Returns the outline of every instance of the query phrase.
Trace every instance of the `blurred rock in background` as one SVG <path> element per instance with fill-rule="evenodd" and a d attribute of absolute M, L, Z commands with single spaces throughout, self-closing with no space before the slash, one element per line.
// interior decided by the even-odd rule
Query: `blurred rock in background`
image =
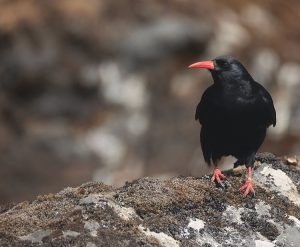
<path fill-rule="evenodd" d="M 20 201 L 33 198 L 37 194 L 57 191 L 66 186 L 73 186 L 92 180 L 118 185 L 142 176 L 167 177 L 178 174 L 198 176 L 208 171 L 203 164 L 199 141 L 199 125 L 194 120 L 195 107 L 211 79 L 206 71 L 189 71 L 186 66 L 199 59 L 206 59 L 225 54 L 235 55 L 246 65 L 258 80 L 270 90 L 275 101 L 278 115 L 278 125 L 272 129 L 262 149 L 281 155 L 300 155 L 300 11 L 300 2 L 295 0 L 287 1 L 191 1 L 129 1 L 34 0 L 0 0 L 0 9 L 0 202 Z"/>

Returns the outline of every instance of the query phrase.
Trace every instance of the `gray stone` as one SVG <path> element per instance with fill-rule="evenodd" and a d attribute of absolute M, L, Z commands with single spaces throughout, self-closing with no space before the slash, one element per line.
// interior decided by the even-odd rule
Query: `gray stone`
<path fill-rule="evenodd" d="M 33 243 L 41 243 L 43 238 L 47 236 L 49 236 L 50 232 L 46 230 L 38 230 L 34 232 L 24 236 L 19 237 L 21 241 L 22 240 L 25 241 L 29 241 Z"/>
<path fill-rule="evenodd" d="M 264 163 L 257 162 L 254 176 L 256 195 L 244 198 L 238 190 L 244 179 L 237 175 L 246 171 L 226 171 L 226 186 L 219 188 L 210 182 L 210 175 L 199 178 L 189 177 L 175 177 L 171 179 L 161 180 L 150 178 L 141 178 L 120 188 L 116 188 L 99 183 L 88 183 L 76 188 L 68 188 L 55 195 L 41 196 L 31 203 L 22 203 L 9 208 L 4 212 L 0 214 L 0 246 L 28 246 L 28 242 L 42 246 L 84 246 L 88 247 L 101 246 L 211 246 L 219 247 L 226 246 L 257 247 L 290 246 L 300 246 L 300 213 L 299 194 L 296 185 L 300 178 L 300 170 L 298 166 L 291 166 L 269 154 L 259 154 L 258 159 Z"/>

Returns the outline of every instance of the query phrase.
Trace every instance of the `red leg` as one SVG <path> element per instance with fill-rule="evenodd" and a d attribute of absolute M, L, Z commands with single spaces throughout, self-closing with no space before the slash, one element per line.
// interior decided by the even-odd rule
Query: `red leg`
<path fill-rule="evenodd" d="M 248 177 L 244 185 L 240 187 L 240 191 L 246 190 L 245 191 L 243 195 L 245 198 L 248 194 L 250 190 L 255 196 L 255 190 L 253 188 L 252 173 L 252 168 L 250 167 L 248 167 Z"/>
<path fill-rule="evenodd" d="M 213 175 L 213 176 L 211 180 L 213 183 L 216 179 L 217 183 L 221 184 L 221 180 L 224 179 L 225 179 L 225 177 L 221 172 L 220 170 L 216 168 L 215 170 L 214 168 Z"/>

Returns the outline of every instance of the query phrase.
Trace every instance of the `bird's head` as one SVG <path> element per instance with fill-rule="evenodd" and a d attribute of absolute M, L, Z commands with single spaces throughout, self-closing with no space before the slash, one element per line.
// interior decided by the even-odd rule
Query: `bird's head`
<path fill-rule="evenodd" d="M 215 82 L 221 81 L 225 81 L 246 80 L 252 79 L 252 78 L 248 72 L 242 64 L 236 59 L 230 56 L 221 56 L 212 60 L 197 62 L 190 65 L 189 68 L 204 68 L 209 70 L 210 71 Z"/>

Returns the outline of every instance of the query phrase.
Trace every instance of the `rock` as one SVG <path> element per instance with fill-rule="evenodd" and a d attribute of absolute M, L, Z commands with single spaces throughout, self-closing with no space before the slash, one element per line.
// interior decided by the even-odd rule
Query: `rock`
<path fill-rule="evenodd" d="M 156 246 L 243 246 L 247 247 L 296 246 L 300 246 L 300 167 L 287 165 L 285 161 L 277 158 L 270 154 L 258 154 L 254 173 L 256 196 L 243 198 L 238 189 L 243 181 L 242 174 L 230 170 L 225 172 L 227 176 L 224 188 L 217 187 L 210 182 L 210 176 L 204 176 L 200 178 L 190 177 L 176 177 L 162 181 L 152 178 L 142 178 L 119 188 L 93 182 L 84 184 L 76 188 L 67 188 L 58 193 L 38 197 L 35 201 L 22 203 L 2 208 L 0 216 L 0 246 Z"/>
<path fill-rule="evenodd" d="M 20 236 L 19 239 L 22 240 L 26 241 L 26 240 L 31 242 L 34 243 L 41 243 L 43 238 L 49 235 L 49 231 L 41 230 L 39 230 L 24 236 Z M 66 234 L 69 234 L 70 231 L 69 230 Z M 65 237 L 65 233 L 63 234 Z"/>

